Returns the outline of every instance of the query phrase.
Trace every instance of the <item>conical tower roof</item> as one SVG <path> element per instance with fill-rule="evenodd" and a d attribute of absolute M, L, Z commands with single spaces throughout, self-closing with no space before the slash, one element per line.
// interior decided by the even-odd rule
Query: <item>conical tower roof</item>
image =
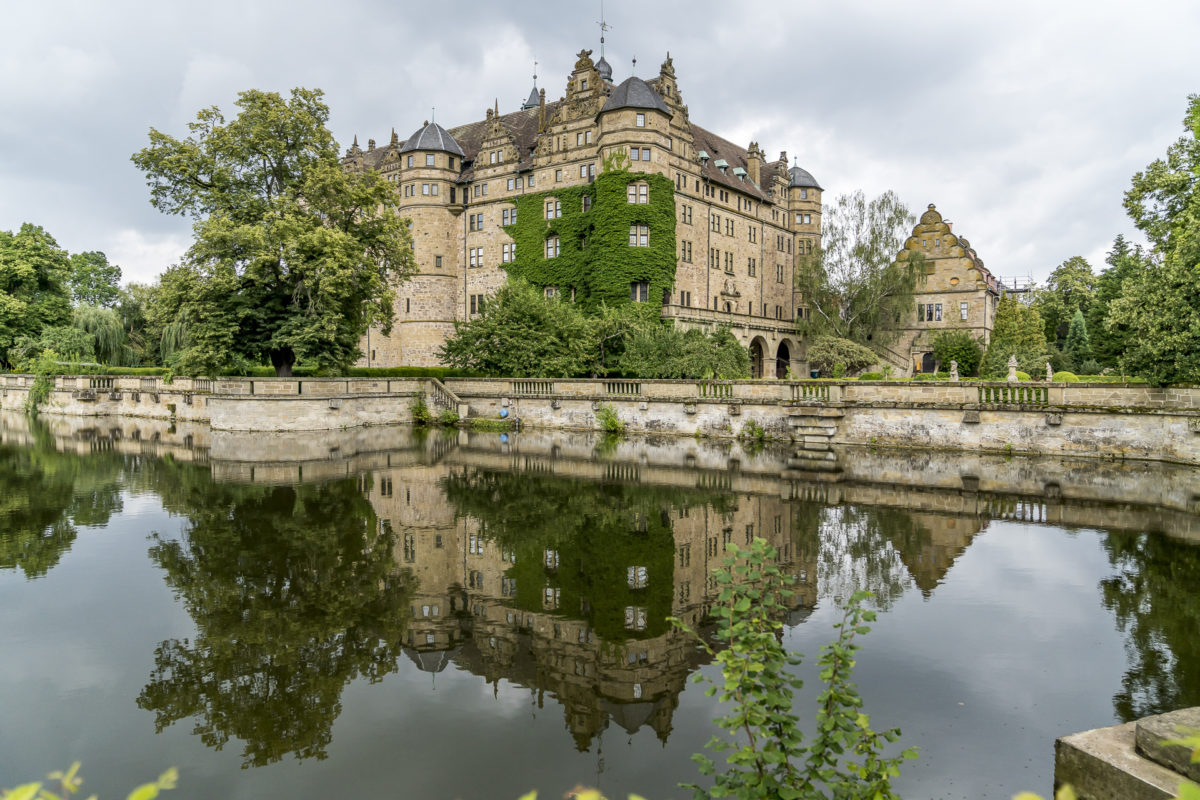
<path fill-rule="evenodd" d="M 414 132 L 400 149 L 401 153 L 417 150 L 441 151 L 451 153 L 462 157 L 465 153 L 451 134 L 435 122 L 426 122 L 421 128 Z"/>

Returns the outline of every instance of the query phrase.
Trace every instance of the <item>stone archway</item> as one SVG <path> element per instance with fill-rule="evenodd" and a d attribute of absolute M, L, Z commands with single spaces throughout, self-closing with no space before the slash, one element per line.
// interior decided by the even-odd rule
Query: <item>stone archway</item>
<path fill-rule="evenodd" d="M 779 345 L 776 357 L 775 366 L 775 377 L 782 380 L 788 378 L 788 373 L 791 363 L 791 352 L 788 341 L 784 340 Z"/>
<path fill-rule="evenodd" d="M 923 373 L 932 373 L 936 371 L 936 363 L 934 354 L 930 352 L 922 354 L 920 370 Z"/>
<path fill-rule="evenodd" d="M 764 342 L 760 337 L 756 337 L 750 344 L 749 348 L 751 364 L 751 377 L 757 379 L 763 377 L 764 371 Z"/>

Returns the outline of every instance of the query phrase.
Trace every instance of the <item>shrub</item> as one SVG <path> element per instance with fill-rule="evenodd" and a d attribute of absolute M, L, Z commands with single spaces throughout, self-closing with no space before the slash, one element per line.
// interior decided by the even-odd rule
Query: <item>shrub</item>
<path fill-rule="evenodd" d="M 1032 380 L 1032 379 L 1029 373 L 1019 370 L 1017 370 L 1016 374 L 1018 381 L 1028 382 Z"/>
<path fill-rule="evenodd" d="M 472 429 L 479 432 L 507 432 L 512 431 L 513 427 L 512 421 L 508 419 L 472 418 L 470 422 Z"/>
<path fill-rule="evenodd" d="M 619 417 L 615 409 L 610 405 L 602 405 L 597 409 L 596 416 L 602 428 L 606 433 L 619 434 L 624 432 L 625 428 L 625 424 Z"/>
<path fill-rule="evenodd" d="M 455 425 L 459 422 L 460 418 L 456 411 L 448 408 L 443 410 L 438 416 L 438 423 L 445 426 L 451 426 Z"/>
<path fill-rule="evenodd" d="M 738 435 L 738 438 L 760 442 L 764 441 L 766 437 L 766 433 L 764 428 L 754 420 L 747 420 Z"/>
<path fill-rule="evenodd" d="M 1067 371 L 1061 371 L 1053 374 L 1052 379 L 1053 382 L 1071 383 L 1078 382 L 1080 379 L 1074 373 Z"/>
<path fill-rule="evenodd" d="M 420 395 L 409 405 L 414 425 L 430 425 L 434 420 L 433 415 L 426 403 L 424 395 Z"/>
<path fill-rule="evenodd" d="M 871 381 L 884 380 L 884 374 L 881 372 L 865 372 L 857 378 L 861 381 Z"/>
<path fill-rule="evenodd" d="M 841 377 L 837 373 L 840 366 L 842 374 L 855 373 L 878 361 L 878 356 L 869 348 L 852 341 L 831 336 L 823 336 L 815 339 L 809 347 L 807 353 L 810 368 L 818 370 L 825 377 L 834 376 Z"/>

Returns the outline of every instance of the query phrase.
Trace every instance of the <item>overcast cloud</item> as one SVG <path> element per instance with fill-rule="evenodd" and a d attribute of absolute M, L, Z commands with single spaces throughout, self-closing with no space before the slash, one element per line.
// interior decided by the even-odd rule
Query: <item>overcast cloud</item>
<path fill-rule="evenodd" d="M 1134 234 L 1120 204 L 1130 178 L 1179 137 L 1188 93 L 1200 93 L 1200 2 L 922 2 L 659 2 L 607 0 L 608 54 L 617 81 L 629 76 L 636 55 L 639 75 L 651 77 L 669 50 L 694 121 L 742 145 L 756 139 L 772 159 L 784 149 L 815 175 L 830 196 L 862 188 L 871 195 L 893 188 L 917 214 L 934 202 L 997 275 L 1043 278 L 1065 258 L 1082 254 L 1098 268 L 1116 233 Z M 148 281 L 180 257 L 190 238 L 190 223 L 152 209 L 144 180 L 128 157 L 146 144 L 150 126 L 181 137 L 198 109 L 215 104 L 230 113 L 239 89 L 323 88 L 335 136 L 344 148 L 355 134 L 385 143 L 393 127 L 405 138 L 431 114 L 448 127 L 479 119 L 497 97 L 502 111 L 515 110 L 530 91 L 534 58 L 549 99 L 559 97 L 580 48 L 598 49 L 599 2 L 309 2 L 18 2 L 6 0 L 0 14 L 7 33 L 0 55 L 0 229 L 11 231 L 27 221 L 44 226 L 71 252 L 100 249 L 123 268 L 126 280 Z"/>

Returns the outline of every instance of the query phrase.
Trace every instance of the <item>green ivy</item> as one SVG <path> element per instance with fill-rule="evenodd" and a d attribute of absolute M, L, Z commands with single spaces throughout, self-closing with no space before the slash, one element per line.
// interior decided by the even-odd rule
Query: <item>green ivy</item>
<path fill-rule="evenodd" d="M 664 176 L 607 168 L 591 183 L 517 197 L 517 222 L 504 228 L 516 244 L 516 259 L 505 267 L 508 273 L 540 287 L 555 286 L 568 297 L 574 287 L 576 303 L 589 310 L 630 302 L 630 283 L 645 281 L 649 284 L 648 302 L 659 303 L 664 293 L 674 288 L 676 266 L 674 185 Z M 627 186 L 636 182 L 648 184 L 648 204 L 628 203 Z M 649 232 L 648 247 L 629 246 L 630 225 L 647 225 Z M 545 201 L 550 198 L 561 200 L 561 217 L 545 220 Z M 560 238 L 560 255 L 549 259 L 545 258 L 545 241 L 554 234 Z M 584 196 L 590 197 L 590 210 L 583 211 Z"/>

